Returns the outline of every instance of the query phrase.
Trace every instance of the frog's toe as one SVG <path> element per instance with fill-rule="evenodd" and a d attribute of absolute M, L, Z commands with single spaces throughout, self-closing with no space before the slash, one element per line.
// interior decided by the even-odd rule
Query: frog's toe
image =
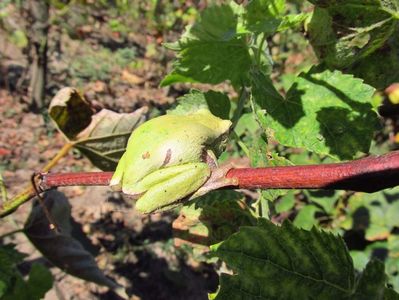
<path fill-rule="evenodd" d="M 109 186 L 110 186 L 112 190 L 119 191 L 122 189 L 122 182 L 124 174 L 124 167 L 125 155 L 123 155 L 118 163 L 117 167 L 110 181 Z"/>
<path fill-rule="evenodd" d="M 125 186 L 123 186 L 122 189 L 122 191 L 124 194 L 133 195 L 135 194 L 133 190 L 132 189 L 132 188 Z"/>
<path fill-rule="evenodd" d="M 132 196 L 134 197 L 132 198 L 136 198 L 136 199 L 142 195 L 144 194 L 142 193 L 138 193 L 138 192 L 134 190 L 134 188 L 129 186 L 123 185 L 122 188 L 122 192 L 127 195 Z"/>
<path fill-rule="evenodd" d="M 112 190 L 116 191 L 120 191 L 122 190 L 121 181 L 122 178 L 121 177 L 117 177 L 113 176 L 109 184 L 109 186 L 110 186 Z"/>

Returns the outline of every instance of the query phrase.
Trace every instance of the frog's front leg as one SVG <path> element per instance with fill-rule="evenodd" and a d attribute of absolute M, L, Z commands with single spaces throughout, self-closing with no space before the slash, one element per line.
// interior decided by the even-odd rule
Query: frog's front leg
<path fill-rule="evenodd" d="M 211 171 L 210 167 L 205 163 L 188 163 L 183 165 L 168 167 L 153 172 L 145 177 L 133 187 L 135 194 L 143 194 L 136 202 L 136 209 L 141 212 L 146 213 L 150 213 L 156 211 L 161 211 L 169 209 L 179 204 L 179 201 L 198 190 L 207 180 L 210 177 Z"/>
<path fill-rule="evenodd" d="M 219 167 L 217 161 L 217 159 L 213 151 L 207 150 L 203 155 L 203 159 L 211 169 L 211 175 L 205 183 L 186 200 L 191 200 L 201 196 L 209 192 L 223 187 L 230 186 L 237 186 L 239 181 L 235 178 L 226 178 L 227 172 L 234 167 L 230 164 Z"/>
<path fill-rule="evenodd" d="M 110 182 L 110 184 L 111 188 L 115 191 L 121 191 L 122 189 L 122 181 L 123 175 L 125 171 L 126 158 L 124 153 L 118 163 L 117 167 L 114 173 Z"/>

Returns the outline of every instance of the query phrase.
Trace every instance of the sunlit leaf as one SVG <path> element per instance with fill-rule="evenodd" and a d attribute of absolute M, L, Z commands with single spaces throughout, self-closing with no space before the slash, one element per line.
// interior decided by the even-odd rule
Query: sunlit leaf
<path fill-rule="evenodd" d="M 295 193 L 294 191 L 290 191 L 280 199 L 279 199 L 275 206 L 277 214 L 278 213 L 280 213 L 285 212 L 290 210 L 294 207 L 295 203 Z"/>
<path fill-rule="evenodd" d="M 343 192 L 339 191 L 327 190 L 310 190 L 305 192 L 311 202 L 315 203 L 319 206 L 323 208 L 324 212 L 331 215 L 334 211 L 335 205 L 339 198 L 342 196 Z"/>
<path fill-rule="evenodd" d="M 227 5 L 211 6 L 202 12 L 201 17 L 193 26 L 188 28 L 186 32 L 178 42 L 167 46 L 171 49 L 178 52 L 177 57 L 172 72 L 163 79 L 160 86 L 164 86 L 179 82 L 198 82 L 216 84 L 228 80 L 234 83 L 240 82 L 246 75 L 250 67 L 250 62 L 249 50 L 247 45 L 245 39 L 237 34 L 237 17 L 231 6 Z"/>
<path fill-rule="evenodd" d="M 259 72 L 254 72 L 252 76 L 253 88 L 253 99 L 255 106 L 255 112 L 266 132 L 272 130 L 274 138 L 283 145 L 293 147 L 302 147 L 320 154 L 329 155 L 339 159 L 351 159 L 359 152 L 368 152 L 374 132 L 378 124 L 377 114 L 375 113 L 371 104 L 374 89 L 351 75 L 345 75 L 338 71 L 320 70 L 313 68 L 309 72 L 301 73 L 287 93 L 285 98 L 278 93 L 269 79 Z"/>
<path fill-rule="evenodd" d="M 173 110 L 169 110 L 167 113 L 177 115 L 185 115 L 196 111 L 203 108 L 210 110 L 212 114 L 220 118 L 225 119 L 229 119 L 230 105 L 230 101 L 227 95 L 220 92 L 210 91 L 203 93 L 197 90 L 191 90 L 190 93 L 184 95 L 178 98 L 177 105 Z"/>
<path fill-rule="evenodd" d="M 256 32 L 263 32 L 269 34 L 274 33 L 282 22 L 282 14 L 285 8 L 285 0 L 252 0 L 246 7 L 246 11 L 244 15 L 244 19 L 246 23 L 246 27 L 251 31 Z"/>
<path fill-rule="evenodd" d="M 300 209 L 300 210 L 293 223 L 296 227 L 309 230 L 315 225 L 318 223 L 318 222 L 315 216 L 316 212 L 317 212 L 321 210 L 314 205 L 307 205 Z"/>
<path fill-rule="evenodd" d="M 277 29 L 277 31 L 283 31 L 289 29 L 298 27 L 303 24 L 306 19 L 309 18 L 310 15 L 306 13 L 302 13 L 298 14 L 292 15 L 287 15 L 283 16 L 282 21 L 279 25 Z"/>
<path fill-rule="evenodd" d="M 285 158 L 280 156 L 275 152 L 269 152 L 266 140 L 263 135 L 255 134 L 249 148 L 249 157 L 251 161 L 251 167 L 264 167 L 285 166 L 292 165 L 290 161 Z M 268 207 L 269 204 L 267 202 L 276 200 L 277 198 L 286 194 L 289 190 L 275 189 L 266 189 L 261 192 L 260 204 L 264 208 Z"/>
<path fill-rule="evenodd" d="M 363 193 L 357 193 L 349 198 L 347 209 L 347 219 L 351 220 L 351 224 L 350 228 L 354 230 L 365 230 L 365 238 L 370 241 L 383 240 L 390 238 L 391 233 L 397 228 L 399 224 L 398 220 L 399 206 L 398 188 L 369 194 Z"/>

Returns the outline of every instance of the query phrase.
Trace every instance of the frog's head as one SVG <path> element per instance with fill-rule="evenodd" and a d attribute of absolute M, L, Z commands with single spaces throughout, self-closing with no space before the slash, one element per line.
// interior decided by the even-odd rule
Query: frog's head
<path fill-rule="evenodd" d="M 207 109 L 204 108 L 199 110 L 192 114 L 192 118 L 203 125 L 209 128 L 214 133 L 212 138 L 209 141 L 209 146 L 214 152 L 218 156 L 224 149 L 226 145 L 228 138 L 230 128 L 233 123 L 229 120 L 225 120 L 215 116 Z"/>
<path fill-rule="evenodd" d="M 229 120 L 225 120 L 215 116 L 207 109 L 203 108 L 196 111 L 196 112 L 192 114 L 192 118 L 199 123 L 209 128 L 213 131 L 214 131 L 215 137 L 216 138 L 227 133 L 227 135 L 232 124 L 233 123 Z"/>

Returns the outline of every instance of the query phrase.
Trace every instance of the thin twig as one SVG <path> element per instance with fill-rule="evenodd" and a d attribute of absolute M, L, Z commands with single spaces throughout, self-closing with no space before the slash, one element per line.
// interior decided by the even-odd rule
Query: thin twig
<path fill-rule="evenodd" d="M 2 202 L 6 202 L 8 197 L 7 192 L 7 191 L 4 180 L 0 172 L 0 184 L 1 196 L 1 200 Z"/>
<path fill-rule="evenodd" d="M 36 194 L 32 184 L 28 185 L 23 191 L 11 199 L 4 201 L 0 206 L 0 217 L 3 217 L 11 213 L 21 205 L 26 202 L 33 198 Z M 42 169 L 42 172 L 47 172 L 51 169 L 58 163 L 60 159 L 66 155 L 73 146 L 73 143 L 66 143 L 58 152 L 54 158 Z"/>
<path fill-rule="evenodd" d="M 271 167 L 263 168 L 248 168 L 232 169 L 227 173 L 226 178 L 236 178 L 237 184 L 230 188 L 254 189 L 252 188 L 269 189 L 312 189 L 347 190 L 365 192 L 374 192 L 399 185 L 399 151 L 395 151 L 384 155 L 378 156 L 372 156 L 349 162 L 343 163 L 312 165 Z M 108 186 L 113 173 L 111 172 L 87 172 L 85 173 L 42 173 L 40 186 L 43 191 L 60 186 L 90 186 L 94 185 L 101 186 Z M 8 208 L 3 206 L 0 210 L 0 217 L 9 213 Z M 15 208 L 22 204 L 12 206 Z"/>
<path fill-rule="evenodd" d="M 366 192 L 374 192 L 399 185 L 399 151 L 393 152 L 379 156 L 372 156 L 349 162 L 343 163 L 312 165 L 271 167 L 261 168 L 247 168 L 231 169 L 226 176 L 228 178 L 236 178 L 238 183 L 234 188 L 250 189 L 254 188 L 269 189 L 338 189 Z M 90 185 L 97 185 L 104 186 L 108 185 L 113 173 L 111 172 L 88 172 L 86 173 L 66 173 L 42 174 L 42 179 L 41 188 L 44 190 L 59 186 Z"/>
<path fill-rule="evenodd" d="M 238 100 L 236 109 L 234 113 L 234 115 L 232 119 L 232 128 L 234 129 L 236 126 L 242 114 L 242 111 L 245 105 L 246 100 L 248 96 L 248 93 L 243 83 L 241 89 L 240 94 Z"/>
<path fill-rule="evenodd" d="M 0 236 L 0 240 L 2 240 L 7 237 L 10 236 L 15 235 L 15 234 L 24 232 L 24 229 L 18 229 L 11 231 L 4 234 Z"/>
<path fill-rule="evenodd" d="M 229 171 L 226 177 L 230 178 L 234 177 L 238 178 L 240 188 L 283 189 L 313 189 L 346 190 L 364 192 L 370 193 L 399 185 L 399 151 L 394 151 L 387 154 L 379 156 L 372 156 L 349 162 L 344 163 L 281 167 L 233 169 Z"/>

